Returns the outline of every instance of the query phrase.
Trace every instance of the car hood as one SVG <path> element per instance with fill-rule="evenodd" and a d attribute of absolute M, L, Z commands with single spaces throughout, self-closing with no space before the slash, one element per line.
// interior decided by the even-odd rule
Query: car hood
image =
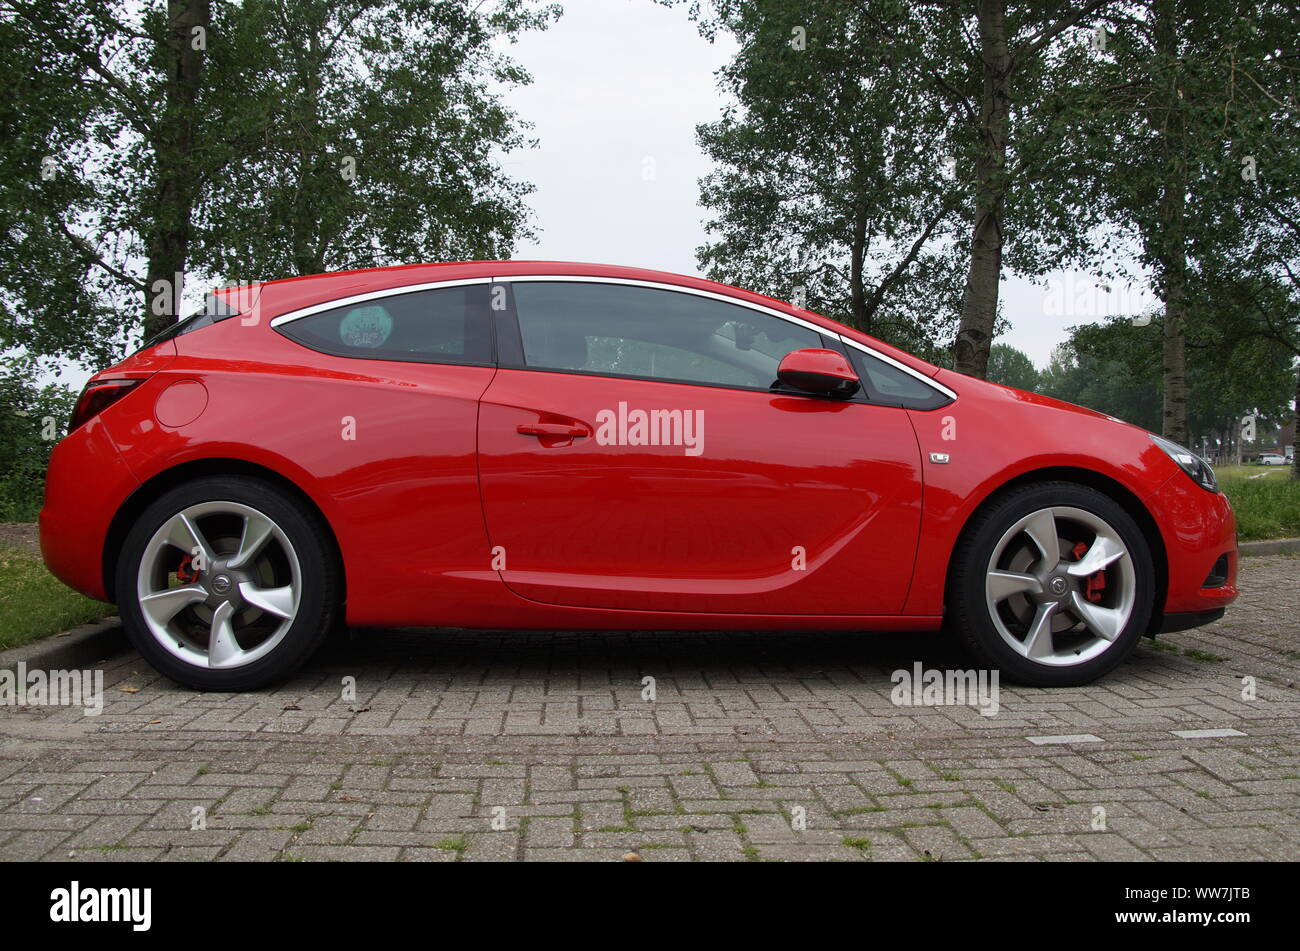
<path fill-rule="evenodd" d="M 987 399 L 1002 399 L 1018 404 L 1048 408 L 1115 423 L 1144 432 L 1143 428 L 1113 416 L 1075 404 L 1043 395 L 979 379 L 947 369 L 939 369 L 933 378 L 958 393 L 959 397 L 964 394 L 978 395 Z"/>

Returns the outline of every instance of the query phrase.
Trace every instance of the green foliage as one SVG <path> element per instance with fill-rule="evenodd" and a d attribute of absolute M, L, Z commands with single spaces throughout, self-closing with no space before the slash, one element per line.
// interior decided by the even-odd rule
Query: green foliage
<path fill-rule="evenodd" d="M 1080 142 L 1085 164 L 1114 235 L 1138 235 L 1136 262 L 1150 277 L 1163 306 L 1165 341 L 1161 364 L 1164 434 L 1185 441 L 1198 424 L 1191 416 L 1213 398 L 1195 378 L 1195 347 L 1220 347 L 1225 336 L 1232 347 L 1255 319 L 1243 312 L 1241 292 L 1223 293 L 1249 271 L 1238 259 L 1270 244 L 1269 238 L 1294 227 L 1300 210 L 1295 182 L 1300 111 L 1297 107 L 1295 11 L 1293 5 L 1199 0 L 1149 0 L 1115 7 L 1107 48 L 1088 71 L 1095 93 L 1089 108 L 1075 114 L 1068 133 Z M 1273 279 L 1288 271 L 1282 256 L 1272 255 Z M 1293 274 L 1297 260 L 1292 247 L 1289 264 Z M 1265 226 L 1252 235 L 1249 223 Z"/>
<path fill-rule="evenodd" d="M 96 179 L 111 193 L 123 187 L 123 182 L 104 182 L 123 171 L 112 151 L 120 126 L 113 106 L 124 100 L 86 70 L 86 50 L 114 51 L 113 32 L 93 1 L 69 3 L 7 3 L 0 7 L 0 83 L 7 93 L 0 101 L 0 353 L 20 346 L 33 354 L 54 354 L 89 363 L 108 363 L 123 344 L 124 315 L 135 317 L 140 305 L 130 298 L 137 288 L 108 271 L 88 234 L 113 225 L 126 209 L 110 210 L 111 194 L 101 194 Z M 139 250 L 128 239 L 119 250 L 121 260 Z"/>
<path fill-rule="evenodd" d="M 64 435 L 77 394 L 56 384 L 38 388 L 30 383 L 31 365 L 9 360 L 0 365 L 0 522 L 19 522 L 34 521 L 41 506 L 45 474 L 49 456 L 57 440 Z"/>
<path fill-rule="evenodd" d="M 1130 364 L 1116 357 L 1080 349 L 1077 343 L 1067 342 L 1056 349 L 1047 367 L 1041 374 L 1039 391 L 1046 395 L 1105 413 L 1154 431 L 1159 431 L 1161 410 L 1158 380 L 1134 371 Z"/>
<path fill-rule="evenodd" d="M 0 349 L 105 366 L 138 341 L 143 322 L 170 321 L 170 291 L 155 285 L 180 270 L 190 285 L 269 279 L 339 268 L 506 255 L 530 231 L 524 197 L 531 187 L 505 176 L 501 156 L 531 143 L 524 125 L 502 101 L 503 91 L 531 80 L 503 51 L 506 43 L 525 30 L 545 28 L 560 11 L 528 0 L 330 0 L 150 3 L 95 0 L 4 0 L 0 5 L 0 79 L 8 95 L 0 105 Z M 167 21 L 174 8 L 207 30 L 194 77 L 178 76 L 178 46 L 188 50 L 196 40 Z M 343 159 L 355 160 L 355 177 L 345 176 Z"/>
<path fill-rule="evenodd" d="M 1057 349 L 1042 376 L 1040 391 L 1053 397 L 1093 408 L 1159 433 L 1161 426 L 1161 387 L 1162 329 L 1160 317 L 1141 327 L 1124 318 L 1110 318 L 1106 322 L 1072 328 L 1069 341 Z M 1226 319 L 1213 337 L 1204 336 L 1188 351 L 1188 375 L 1192 385 L 1188 412 L 1191 425 L 1190 446 L 1199 450 L 1208 439 L 1212 447 L 1247 413 L 1258 412 L 1264 423 L 1283 421 L 1290 412 L 1288 404 L 1294 379 L 1290 356 L 1282 346 L 1263 337 L 1234 334 L 1231 321 Z M 1209 335 L 1209 324 L 1202 328 Z"/>
<path fill-rule="evenodd" d="M 994 267 L 1000 274 L 1003 253 L 1013 269 L 1032 274 L 1086 257 L 1098 215 L 1089 184 L 1072 175 L 1075 144 L 1060 134 L 1061 116 L 1085 103 L 1087 48 L 1077 40 L 1092 12 L 1013 3 L 1003 26 L 1015 59 L 1004 86 L 1015 105 L 993 148 L 985 123 L 986 65 L 969 9 L 957 5 L 789 0 L 717 0 L 691 6 L 704 34 L 729 33 L 741 46 L 734 60 L 721 71 L 721 86 L 738 103 L 717 122 L 698 127 L 700 143 L 719 168 L 701 182 L 702 203 L 714 214 L 707 224 L 712 240 L 698 252 L 709 275 L 797 300 L 801 288 L 810 307 L 933 359 L 951 342 L 963 298 L 977 207 L 994 200 L 1000 246 Z M 997 294 L 988 304 L 988 331 L 993 331 Z"/>
<path fill-rule="evenodd" d="M 1040 374 L 1029 357 L 1021 351 L 1006 344 L 994 344 L 990 352 L 987 379 L 992 382 L 1028 391 L 1036 391 L 1040 384 Z"/>
<path fill-rule="evenodd" d="M 222 171 L 222 186 L 206 190 L 200 209 L 202 227 L 196 262 L 217 275 L 258 280 L 398 263 L 506 257 L 518 241 L 532 236 L 523 199 L 533 188 L 506 177 L 498 156 L 526 146 L 525 126 L 502 102 L 501 89 L 530 82 L 529 75 L 500 52 L 501 40 L 530 29 L 544 29 L 559 11 L 551 6 L 535 10 L 522 0 L 500 2 L 488 12 L 465 0 L 302 0 L 291 5 L 274 0 L 244 0 L 229 42 L 214 44 L 210 81 L 224 91 L 239 91 L 215 103 L 214 123 L 249 146 L 231 153 Z"/>
<path fill-rule="evenodd" d="M 736 59 L 721 71 L 720 84 L 740 104 L 716 122 L 698 126 L 699 143 L 718 168 L 701 182 L 701 202 L 713 214 L 706 226 L 712 240 L 698 251 L 708 276 L 790 299 L 895 343 L 921 351 L 950 334 L 960 292 L 961 194 L 945 181 L 944 153 L 934 147 L 954 121 L 954 108 L 908 66 L 925 41 L 921 21 L 897 4 L 854 5 L 831 0 L 761 0 L 754 2 L 721 1 L 701 25 L 706 32 L 727 31 L 741 44 Z"/>

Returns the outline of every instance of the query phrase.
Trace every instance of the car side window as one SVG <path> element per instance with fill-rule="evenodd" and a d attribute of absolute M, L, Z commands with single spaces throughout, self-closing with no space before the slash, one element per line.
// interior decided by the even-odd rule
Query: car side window
<path fill-rule="evenodd" d="M 776 379 L 779 362 L 790 350 L 822 347 L 821 334 L 784 320 L 737 305 L 687 293 L 618 284 L 554 281 L 513 283 L 513 293 L 525 365 L 530 368 L 686 382 L 720 386 L 768 389 Z"/>
<path fill-rule="evenodd" d="M 312 349 L 340 356 L 411 362 L 487 365 L 492 363 L 490 330 L 486 315 L 486 284 L 431 289 L 380 297 L 334 308 L 289 322 L 278 328 L 288 337 Z"/>
<path fill-rule="evenodd" d="M 853 347 L 848 347 L 848 354 L 863 384 L 863 396 L 871 402 L 880 404 L 920 410 L 936 409 L 951 402 L 950 398 L 908 373 Z"/>

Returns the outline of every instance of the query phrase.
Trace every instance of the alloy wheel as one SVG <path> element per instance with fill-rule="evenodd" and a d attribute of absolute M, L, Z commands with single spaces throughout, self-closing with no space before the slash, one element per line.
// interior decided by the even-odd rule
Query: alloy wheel
<path fill-rule="evenodd" d="M 1037 664 L 1060 667 L 1082 664 L 1104 653 L 1126 628 L 1135 608 L 1137 581 L 1132 557 L 1120 534 L 1108 522 L 1083 508 L 1056 506 L 1036 510 L 1015 522 L 1001 537 L 990 556 L 985 578 L 985 597 L 988 613 L 999 635 L 1016 653 Z"/>
<path fill-rule="evenodd" d="M 163 648 L 189 665 L 216 670 L 244 667 L 269 654 L 285 638 L 297 613 L 302 591 L 302 574 L 296 553 L 286 533 L 269 517 L 251 506 L 231 501 L 206 501 L 188 506 L 164 521 L 146 545 L 137 572 L 137 597 L 146 627 Z"/>

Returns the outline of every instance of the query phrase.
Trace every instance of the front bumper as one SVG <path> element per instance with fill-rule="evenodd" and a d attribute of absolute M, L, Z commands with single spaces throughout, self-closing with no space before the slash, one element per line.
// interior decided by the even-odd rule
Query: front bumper
<path fill-rule="evenodd" d="M 1222 618 L 1226 612 L 1226 608 L 1221 607 L 1213 610 L 1197 612 L 1171 613 L 1164 614 L 1159 630 L 1153 633 L 1168 634 L 1188 630 L 1209 624 Z"/>
<path fill-rule="evenodd" d="M 1180 471 L 1165 482 L 1150 500 L 1150 507 L 1161 532 L 1168 562 L 1167 589 L 1161 619 L 1152 626 L 1163 631 L 1166 618 L 1171 623 L 1185 623 L 1182 629 L 1215 620 L 1209 614 L 1219 612 L 1238 597 L 1237 579 L 1238 563 L 1235 518 L 1226 495 L 1206 491 Z M 1205 617 L 1191 625 L 1175 619 L 1184 615 Z M 1220 561 L 1226 560 L 1226 571 Z"/>

